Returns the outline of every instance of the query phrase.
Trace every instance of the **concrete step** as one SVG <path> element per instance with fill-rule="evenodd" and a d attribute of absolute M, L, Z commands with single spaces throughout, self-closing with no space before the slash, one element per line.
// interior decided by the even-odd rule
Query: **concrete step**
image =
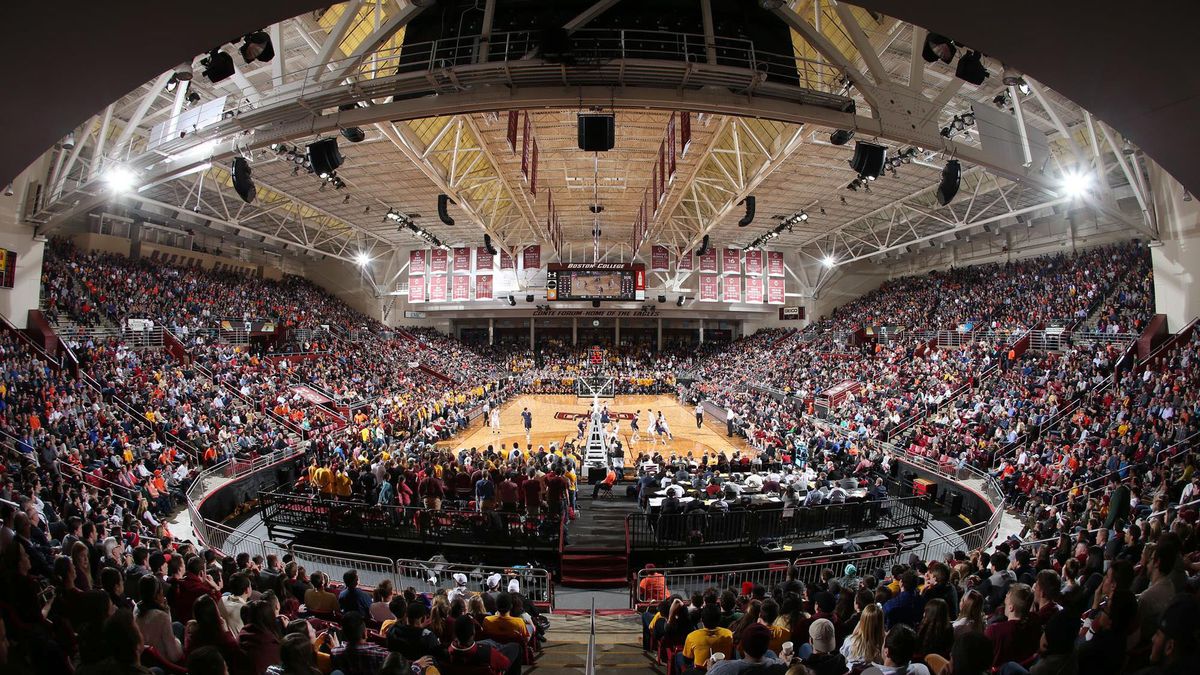
<path fill-rule="evenodd" d="M 595 655 L 596 673 L 617 672 L 630 675 L 652 674 L 661 675 L 665 670 L 656 666 L 654 658 L 641 651 L 641 625 L 638 616 L 631 614 L 596 616 L 596 646 Z M 551 615 L 551 625 L 545 649 L 531 668 L 526 669 L 526 674 L 551 675 L 579 675 L 585 672 L 590 631 L 590 617 L 586 615 L 557 615 Z"/>

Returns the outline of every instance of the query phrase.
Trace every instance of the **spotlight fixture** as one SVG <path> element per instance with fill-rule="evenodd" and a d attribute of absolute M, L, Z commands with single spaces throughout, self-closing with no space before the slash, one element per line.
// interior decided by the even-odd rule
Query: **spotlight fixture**
<path fill-rule="evenodd" d="M 243 43 L 239 50 L 245 62 L 249 63 L 256 60 L 260 62 L 269 62 L 274 58 L 275 54 L 272 42 L 268 34 L 264 31 L 259 30 L 246 35 Z"/>
<path fill-rule="evenodd" d="M 343 204 L 347 204 L 351 201 L 351 196 L 348 194 L 346 194 L 343 199 Z"/>
<path fill-rule="evenodd" d="M 353 126 L 341 129 L 341 135 L 352 143 L 358 143 L 365 140 L 365 132 L 359 127 Z M 344 112 L 355 110 L 358 106 L 353 103 L 348 103 L 339 106 L 338 110 Z"/>
<path fill-rule="evenodd" d="M 200 101 L 200 96 L 196 91 L 190 91 L 187 96 L 187 102 L 190 104 L 194 104 Z"/>
<path fill-rule="evenodd" d="M 1091 182 L 1091 176 L 1086 173 L 1070 170 L 1063 174 L 1060 180 L 1060 192 L 1066 196 L 1076 198 L 1084 196 L 1090 188 Z"/>
<path fill-rule="evenodd" d="M 517 303 L 514 295 L 510 294 L 508 297 L 508 302 L 510 306 L 516 306 Z"/>
<path fill-rule="evenodd" d="M 1021 72 L 1005 64 L 1002 67 L 1002 81 L 1005 86 L 1018 86 L 1026 83 Z"/>
<path fill-rule="evenodd" d="M 136 187 L 137 181 L 137 174 L 132 170 L 122 165 L 116 165 L 109 168 L 104 175 L 103 180 L 113 192 L 120 193 L 124 193 Z"/>
<path fill-rule="evenodd" d="M 685 296 L 680 295 L 682 296 L 678 296 L 676 303 L 677 306 L 682 307 L 685 301 Z"/>
<path fill-rule="evenodd" d="M 951 120 L 941 131 L 941 135 L 946 138 L 951 138 L 958 134 L 975 125 L 975 116 L 973 110 L 966 113 L 955 115 Z"/>
<path fill-rule="evenodd" d="M 957 50 L 952 41 L 948 38 L 939 34 L 933 33 L 928 33 L 925 42 L 922 53 L 923 58 L 926 62 L 931 63 L 939 60 L 948 65 L 953 59 Z"/>
<path fill-rule="evenodd" d="M 213 49 L 208 56 L 202 59 L 200 63 L 204 67 L 203 74 L 211 83 L 215 84 L 224 80 L 233 75 L 235 70 L 232 58 L 229 54 L 218 49 Z"/>
<path fill-rule="evenodd" d="M 854 137 L 854 130 L 837 130 L 830 134 L 830 143 L 837 146 L 845 145 Z"/>
<path fill-rule="evenodd" d="M 62 148 L 68 150 L 74 148 L 76 143 L 74 133 L 70 132 L 62 139 Z"/>
<path fill-rule="evenodd" d="M 370 255 L 366 252 L 360 252 L 356 255 L 355 260 L 358 266 L 363 267 L 367 266 L 371 261 Z"/>
<path fill-rule="evenodd" d="M 182 63 L 175 67 L 172 78 L 178 81 L 189 81 L 194 78 L 194 73 L 191 61 L 187 61 Z"/>
<path fill-rule="evenodd" d="M 657 298 L 657 303 L 662 304 L 666 302 L 666 296 L 664 295 L 658 295 Z"/>
<path fill-rule="evenodd" d="M 836 259 L 830 255 L 825 255 L 822 261 L 823 265 L 827 268 L 832 268 L 836 263 Z"/>

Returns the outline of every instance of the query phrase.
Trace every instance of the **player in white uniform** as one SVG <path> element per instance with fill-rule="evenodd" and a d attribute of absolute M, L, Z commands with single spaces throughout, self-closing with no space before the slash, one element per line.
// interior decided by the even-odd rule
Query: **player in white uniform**
<path fill-rule="evenodd" d="M 500 434 L 501 430 L 500 413 L 498 408 L 493 408 L 490 412 L 490 426 L 493 434 Z"/>
<path fill-rule="evenodd" d="M 673 440 L 673 436 L 670 431 L 669 426 L 661 410 L 658 414 L 658 423 L 660 435 L 665 435 L 668 440 Z"/>

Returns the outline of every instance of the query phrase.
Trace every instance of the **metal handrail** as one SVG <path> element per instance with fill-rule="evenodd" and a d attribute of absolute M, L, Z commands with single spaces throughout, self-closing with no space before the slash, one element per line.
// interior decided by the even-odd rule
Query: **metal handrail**
<path fill-rule="evenodd" d="M 595 659 L 596 645 L 596 628 L 595 621 L 596 613 L 594 596 L 591 601 L 591 605 L 589 613 L 589 621 L 590 625 L 588 645 L 584 671 L 586 675 L 595 675 L 596 669 Z"/>

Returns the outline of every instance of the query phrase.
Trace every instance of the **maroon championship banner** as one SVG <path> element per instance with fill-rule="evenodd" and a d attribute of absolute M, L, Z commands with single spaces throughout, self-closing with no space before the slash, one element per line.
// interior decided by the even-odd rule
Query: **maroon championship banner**
<path fill-rule="evenodd" d="M 506 249 L 500 249 L 500 270 L 509 270 L 515 268 L 514 261 Z"/>
<path fill-rule="evenodd" d="M 699 271 L 717 273 L 717 250 L 711 248 L 703 255 L 698 256 L 699 262 Z"/>
<path fill-rule="evenodd" d="M 516 142 L 518 130 L 519 112 L 514 110 L 508 112 L 507 129 L 506 139 L 510 148 L 510 152 L 516 153 Z"/>
<path fill-rule="evenodd" d="M 768 303 L 782 305 L 784 302 L 784 279 L 771 277 L 767 279 L 768 284 L 767 289 Z"/>
<path fill-rule="evenodd" d="M 665 272 L 669 271 L 670 254 L 669 250 L 666 246 L 658 245 L 653 245 L 651 251 L 651 271 L 656 272 Z"/>
<path fill-rule="evenodd" d="M 761 276 L 763 269 L 763 250 L 753 249 L 745 252 L 745 273 L 749 276 Z M 749 293 L 749 289 L 747 286 L 747 293 Z"/>
<path fill-rule="evenodd" d="M 409 275 L 421 275 L 427 273 L 426 263 L 425 250 L 414 250 L 410 252 Z"/>
<path fill-rule="evenodd" d="M 475 282 L 475 300 L 489 300 L 493 299 L 493 276 L 485 274 L 476 275 Z"/>
<path fill-rule="evenodd" d="M 537 192 L 537 180 L 538 158 L 538 146 L 535 138 L 532 144 L 532 165 L 530 177 L 530 194 L 536 196 Z"/>
<path fill-rule="evenodd" d="M 769 276 L 776 277 L 780 277 L 784 276 L 784 270 L 783 253 L 779 251 L 767 251 L 767 268 Z"/>
<path fill-rule="evenodd" d="M 761 277 L 746 277 L 745 282 L 746 303 L 763 303 L 763 281 Z"/>
<path fill-rule="evenodd" d="M 665 146 L 665 142 L 660 145 L 659 156 L 659 167 L 660 181 L 659 186 L 660 192 L 655 199 L 660 200 L 666 196 L 667 190 L 666 155 Z"/>
<path fill-rule="evenodd" d="M 426 302 L 425 289 L 425 280 L 424 276 L 419 275 L 415 276 L 410 276 L 409 281 L 408 301 L 412 303 Z"/>
<path fill-rule="evenodd" d="M 740 253 L 738 249 L 734 248 L 723 248 L 722 265 L 722 271 L 727 274 L 730 273 L 736 273 L 740 274 L 741 270 Z"/>
<path fill-rule="evenodd" d="M 494 269 L 495 259 L 495 255 L 489 254 L 486 248 L 481 246 L 476 248 L 475 257 L 476 255 L 476 270 L 481 271 L 490 271 Z"/>
<path fill-rule="evenodd" d="M 525 112 L 523 116 L 523 133 L 521 145 L 522 159 L 521 169 L 522 173 L 526 178 L 529 176 L 530 164 L 531 121 L 528 112 Z"/>
<path fill-rule="evenodd" d="M 716 302 L 718 298 L 718 277 L 714 274 L 701 274 L 699 277 L 699 300 L 706 302 Z"/>
<path fill-rule="evenodd" d="M 431 259 L 430 272 L 435 273 L 444 273 L 448 271 L 448 252 L 444 249 L 439 248 L 431 250 Z"/>
<path fill-rule="evenodd" d="M 672 112 L 668 122 L 667 133 L 668 159 L 668 176 L 673 179 L 675 177 L 677 168 L 676 161 L 676 113 Z"/>
<path fill-rule="evenodd" d="M 452 299 L 456 301 L 466 301 L 470 299 L 471 276 L 467 275 L 454 275 L 452 285 Z"/>
<path fill-rule="evenodd" d="M 677 261 L 677 271 L 686 271 L 691 272 L 694 268 L 693 256 L 691 250 L 682 252 Z"/>
<path fill-rule="evenodd" d="M 523 258 L 522 262 L 524 270 L 535 270 L 540 268 L 540 245 L 533 245 L 525 248 L 523 252 Z"/>
<path fill-rule="evenodd" d="M 724 302 L 731 303 L 741 302 L 741 277 L 736 275 L 732 275 L 724 278 L 722 285 L 723 287 L 723 298 Z"/>
<path fill-rule="evenodd" d="M 686 155 L 691 143 L 691 121 L 690 112 L 686 111 L 680 111 L 680 135 L 681 155 Z"/>
<path fill-rule="evenodd" d="M 445 302 L 447 299 L 447 276 L 434 274 L 430 277 L 429 302 Z"/>
<path fill-rule="evenodd" d="M 470 272 L 470 249 L 466 247 L 453 248 L 453 272 Z"/>

